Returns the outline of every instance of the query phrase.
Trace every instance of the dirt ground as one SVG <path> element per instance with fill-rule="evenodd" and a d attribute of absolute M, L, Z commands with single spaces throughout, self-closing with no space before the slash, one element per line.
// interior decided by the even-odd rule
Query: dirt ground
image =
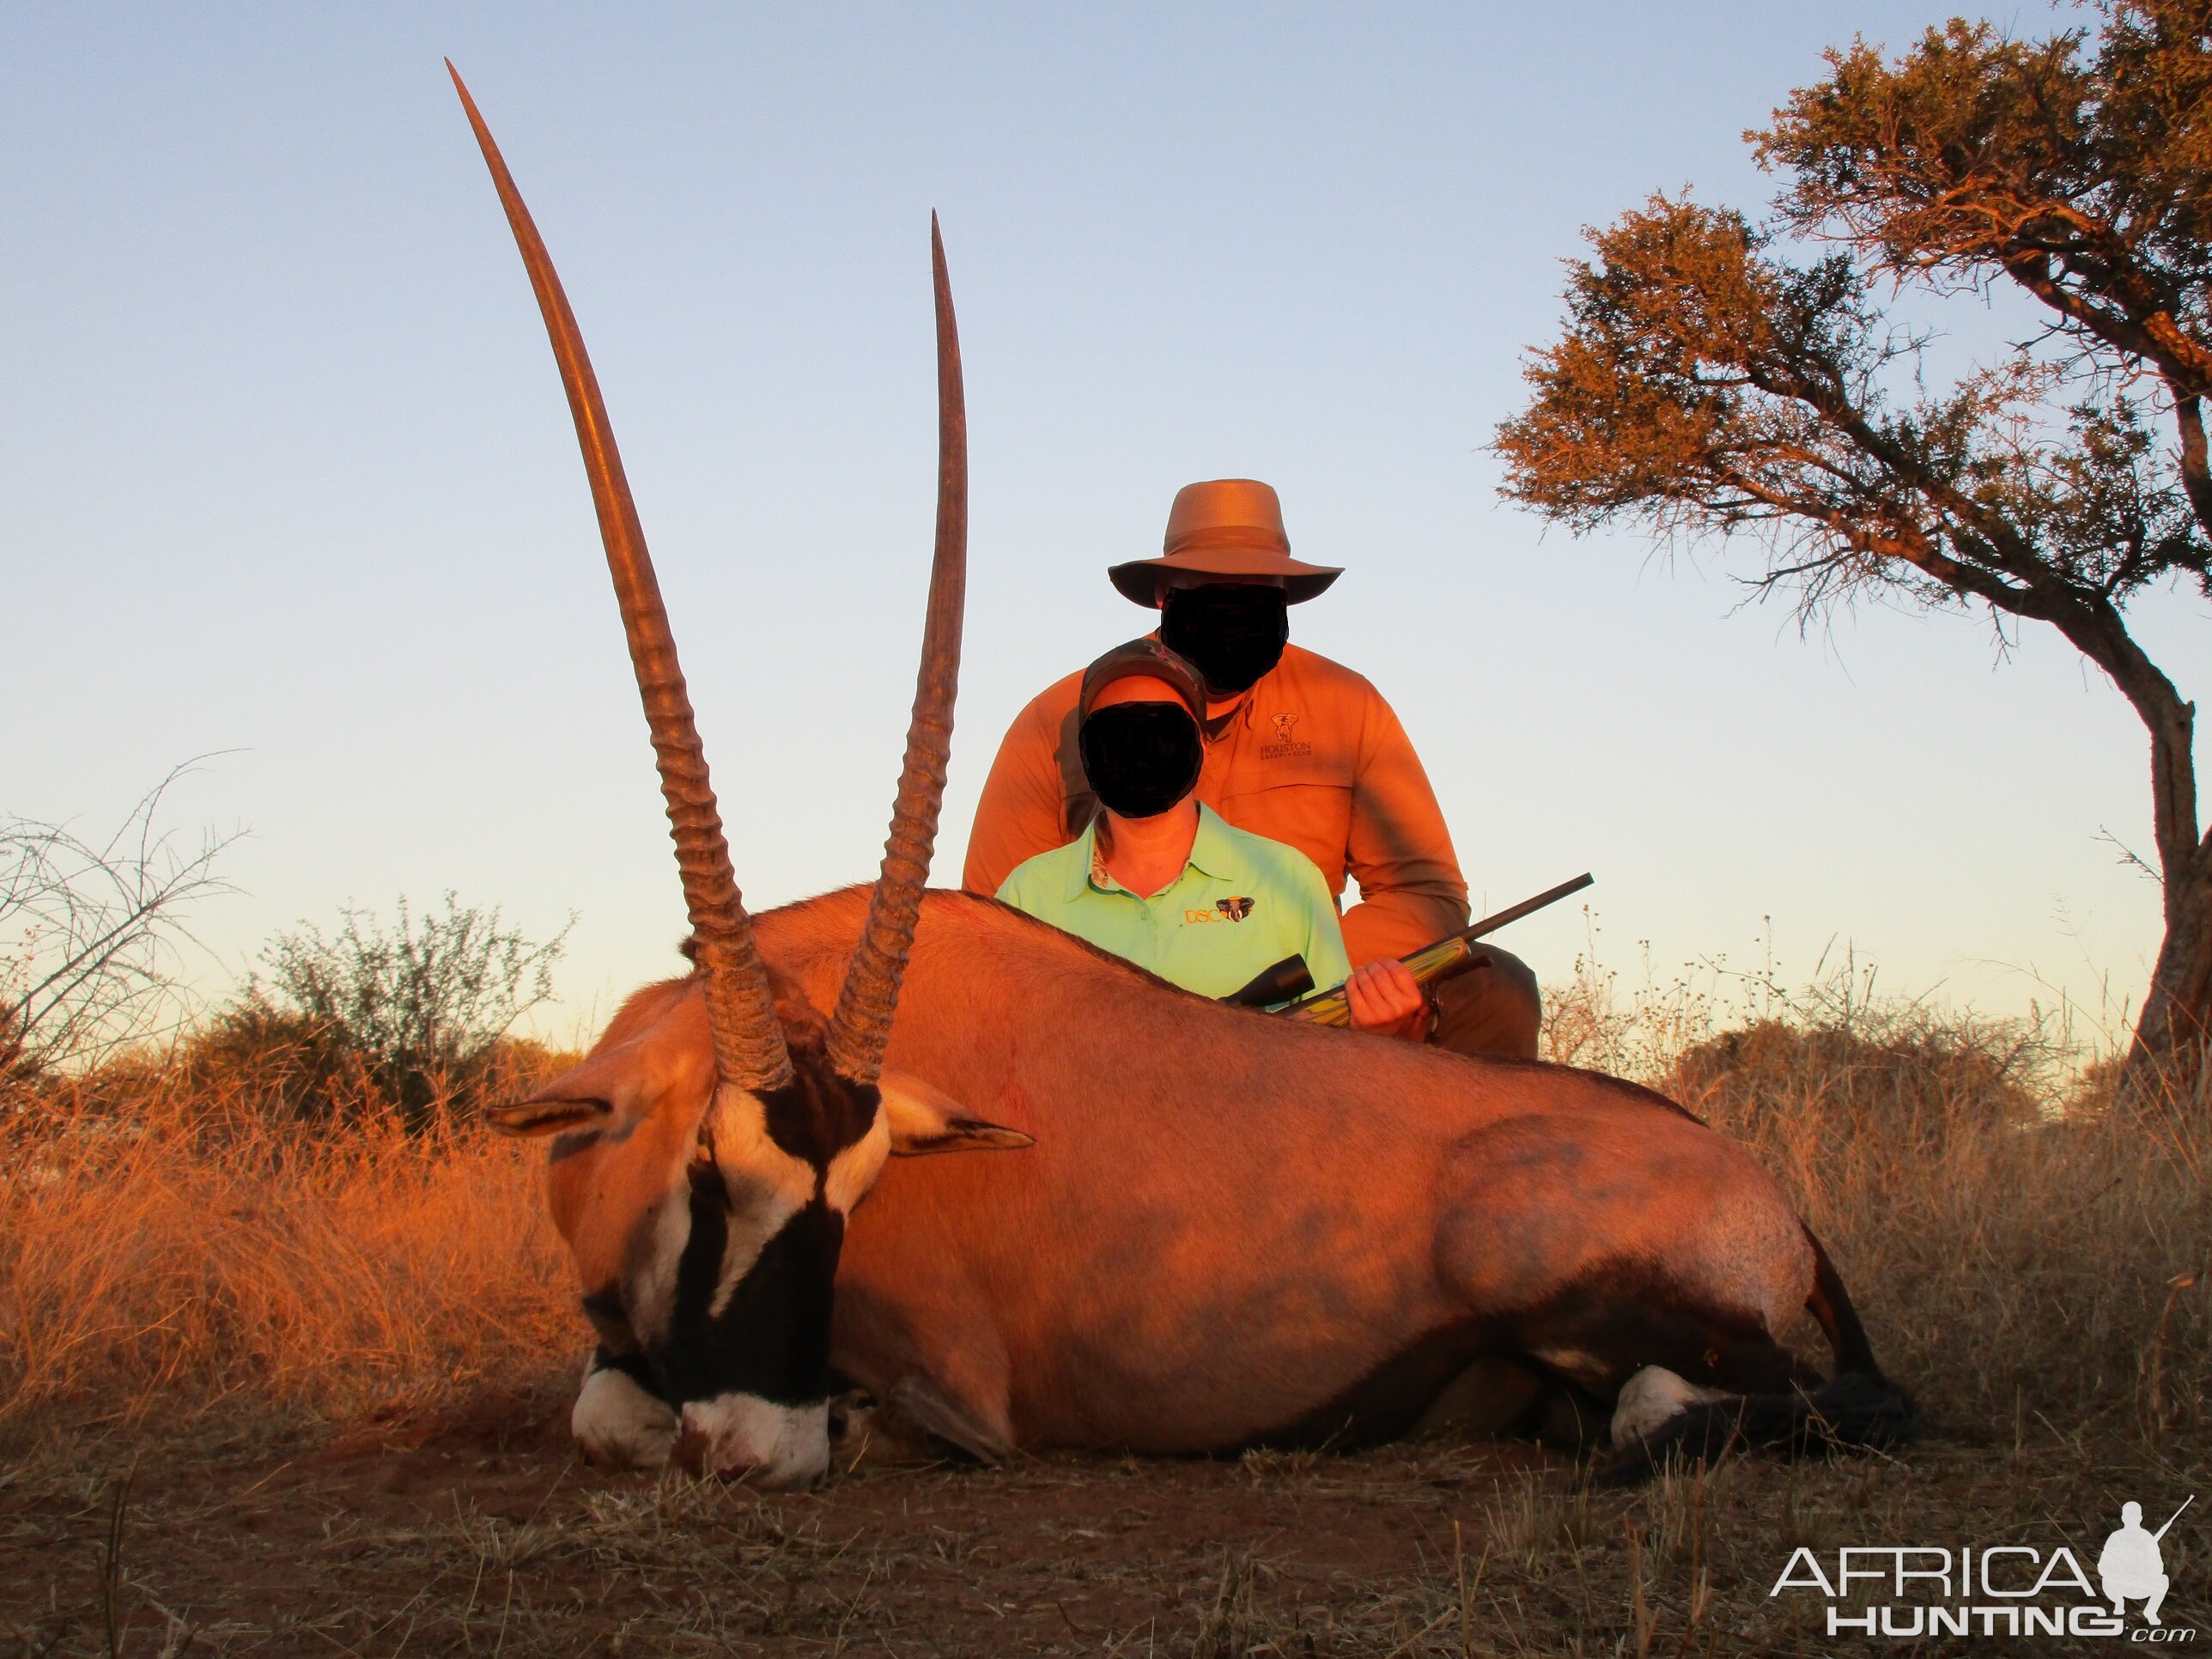
<path fill-rule="evenodd" d="M 1900 1457 L 1798 1468 L 1753 1461 L 1627 1492 L 1589 1492 L 1572 1458 L 1527 1443 L 1413 1444 L 1353 1455 L 1262 1454 L 1211 1462 L 1054 1456 L 1002 1468 L 860 1466 L 808 1495 L 772 1497 L 684 1476 L 601 1475 L 578 1462 L 566 1443 L 563 1403 L 550 1384 L 526 1400 L 480 1400 L 464 1419 L 276 1434 L 210 1414 L 189 1423 L 74 1431 L 17 1447 L 0 1474 L 0 1650 L 31 1655 L 599 1655 L 657 1653 L 968 1655 L 1818 1654 L 1835 1651 L 1813 1600 L 1767 1595 L 1794 1545 L 1848 1543 L 2101 1537 L 2123 1492 L 2154 1508 L 2212 1484 L 2201 1455 L 2098 1450 L 2027 1422 L 2008 1445 L 1941 1436 Z M 2168 1552 L 2179 1620 L 2211 1605 L 2185 1546 Z M 1973 1639 L 1890 1650 L 2068 1652 L 2075 1644 Z"/>

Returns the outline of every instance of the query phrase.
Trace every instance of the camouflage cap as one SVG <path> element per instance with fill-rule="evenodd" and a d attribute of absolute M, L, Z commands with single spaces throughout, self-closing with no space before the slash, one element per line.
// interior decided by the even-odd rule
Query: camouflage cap
<path fill-rule="evenodd" d="M 1193 717 L 1202 724 L 1207 714 L 1207 697 L 1202 676 L 1188 659 L 1152 636 L 1146 636 L 1119 645 L 1100 656 L 1085 670 L 1081 684 L 1079 716 L 1087 718 L 1099 693 L 1116 681 L 1135 678 L 1157 678 L 1173 687 Z"/>

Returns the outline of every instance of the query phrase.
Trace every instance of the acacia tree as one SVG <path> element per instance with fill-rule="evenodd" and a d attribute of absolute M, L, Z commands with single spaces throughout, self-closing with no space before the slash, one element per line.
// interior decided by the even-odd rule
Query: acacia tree
<path fill-rule="evenodd" d="M 1759 549 L 1758 586 L 1793 595 L 1805 621 L 1861 595 L 2050 623 L 2112 678 L 2149 732 L 2154 827 L 2166 929 L 2137 1026 L 2132 1060 L 2199 1063 L 2212 1028 L 2212 842 L 2199 827 L 2192 707 L 2129 629 L 2127 607 L 2142 592 L 2181 581 L 2212 596 L 2212 497 L 2203 404 L 2212 386 L 2212 0 L 2109 0 L 2100 27 L 2028 42 L 1957 20 L 1893 62 L 1864 44 L 1829 54 L 1827 77 L 1796 94 L 1750 142 L 1783 190 L 1765 221 L 1663 195 L 1591 237 L 1595 257 L 1571 264 L 1565 334 L 1531 358 L 1529 405 L 1498 430 L 1507 495 L 1580 533 L 1612 522 Z M 2043 323 L 2037 333 L 1936 392 L 1924 389 L 1926 336 L 1885 315 L 1884 302 L 1915 289 L 1942 296 L 2009 286 L 2032 298 Z"/>

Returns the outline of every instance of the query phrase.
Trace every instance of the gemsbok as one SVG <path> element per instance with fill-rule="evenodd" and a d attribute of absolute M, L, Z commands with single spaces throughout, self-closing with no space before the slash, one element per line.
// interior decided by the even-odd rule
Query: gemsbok
<path fill-rule="evenodd" d="M 1911 1429 L 1911 1405 L 1882 1375 L 1838 1273 L 1774 1182 L 1747 1152 L 1648 1090 L 1534 1062 L 1480 1061 L 1202 1000 L 988 899 L 925 889 L 950 750 L 964 589 L 967 467 L 961 361 L 941 240 L 932 223 L 940 416 L 936 540 L 919 681 L 885 857 L 877 883 L 750 918 L 742 904 L 665 610 L 595 378 L 555 270 L 488 130 L 457 72 L 453 78 L 528 270 L 571 405 L 659 768 L 692 930 L 692 972 L 632 995 L 584 1060 L 532 1097 L 490 1112 L 507 1133 L 551 1135 L 549 1197 L 599 1340 L 571 1419 L 580 1448 L 605 1465 L 685 1464 L 772 1486 L 809 1484 L 827 1468 L 832 1390 L 864 1388 L 908 1424 L 986 1461 L 1042 1445 L 1194 1454 L 1288 1440 L 1353 1444 L 1403 1431 L 1458 1380 L 1503 1364 L 1566 1382 L 1613 1408 L 1613 1441 L 1634 1460 L 1728 1445 L 1881 1444 Z M 1777 1337 L 1801 1306 L 1825 1331 L 1837 1373 L 1822 1382 Z M 886 1163 L 891 1155 L 981 1150 L 1006 1154 Z"/>

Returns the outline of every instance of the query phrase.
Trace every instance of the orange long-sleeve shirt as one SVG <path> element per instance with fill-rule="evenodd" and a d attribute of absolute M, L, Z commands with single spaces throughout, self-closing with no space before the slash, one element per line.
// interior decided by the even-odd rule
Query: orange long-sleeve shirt
<path fill-rule="evenodd" d="M 1233 826 L 1294 846 L 1318 866 L 1340 903 L 1348 874 L 1358 880 L 1362 900 L 1342 915 L 1346 946 L 1354 965 L 1384 956 L 1401 956 L 1469 924 L 1467 888 L 1431 786 L 1395 712 L 1363 676 L 1294 644 L 1216 731 L 1210 721 L 1198 797 Z M 1055 683 L 1026 706 L 1006 732 L 985 785 L 969 843 L 963 885 L 989 896 L 1024 860 L 1071 842 L 1087 827 L 1097 808 L 1083 774 L 1076 738 L 1080 672 Z"/>

